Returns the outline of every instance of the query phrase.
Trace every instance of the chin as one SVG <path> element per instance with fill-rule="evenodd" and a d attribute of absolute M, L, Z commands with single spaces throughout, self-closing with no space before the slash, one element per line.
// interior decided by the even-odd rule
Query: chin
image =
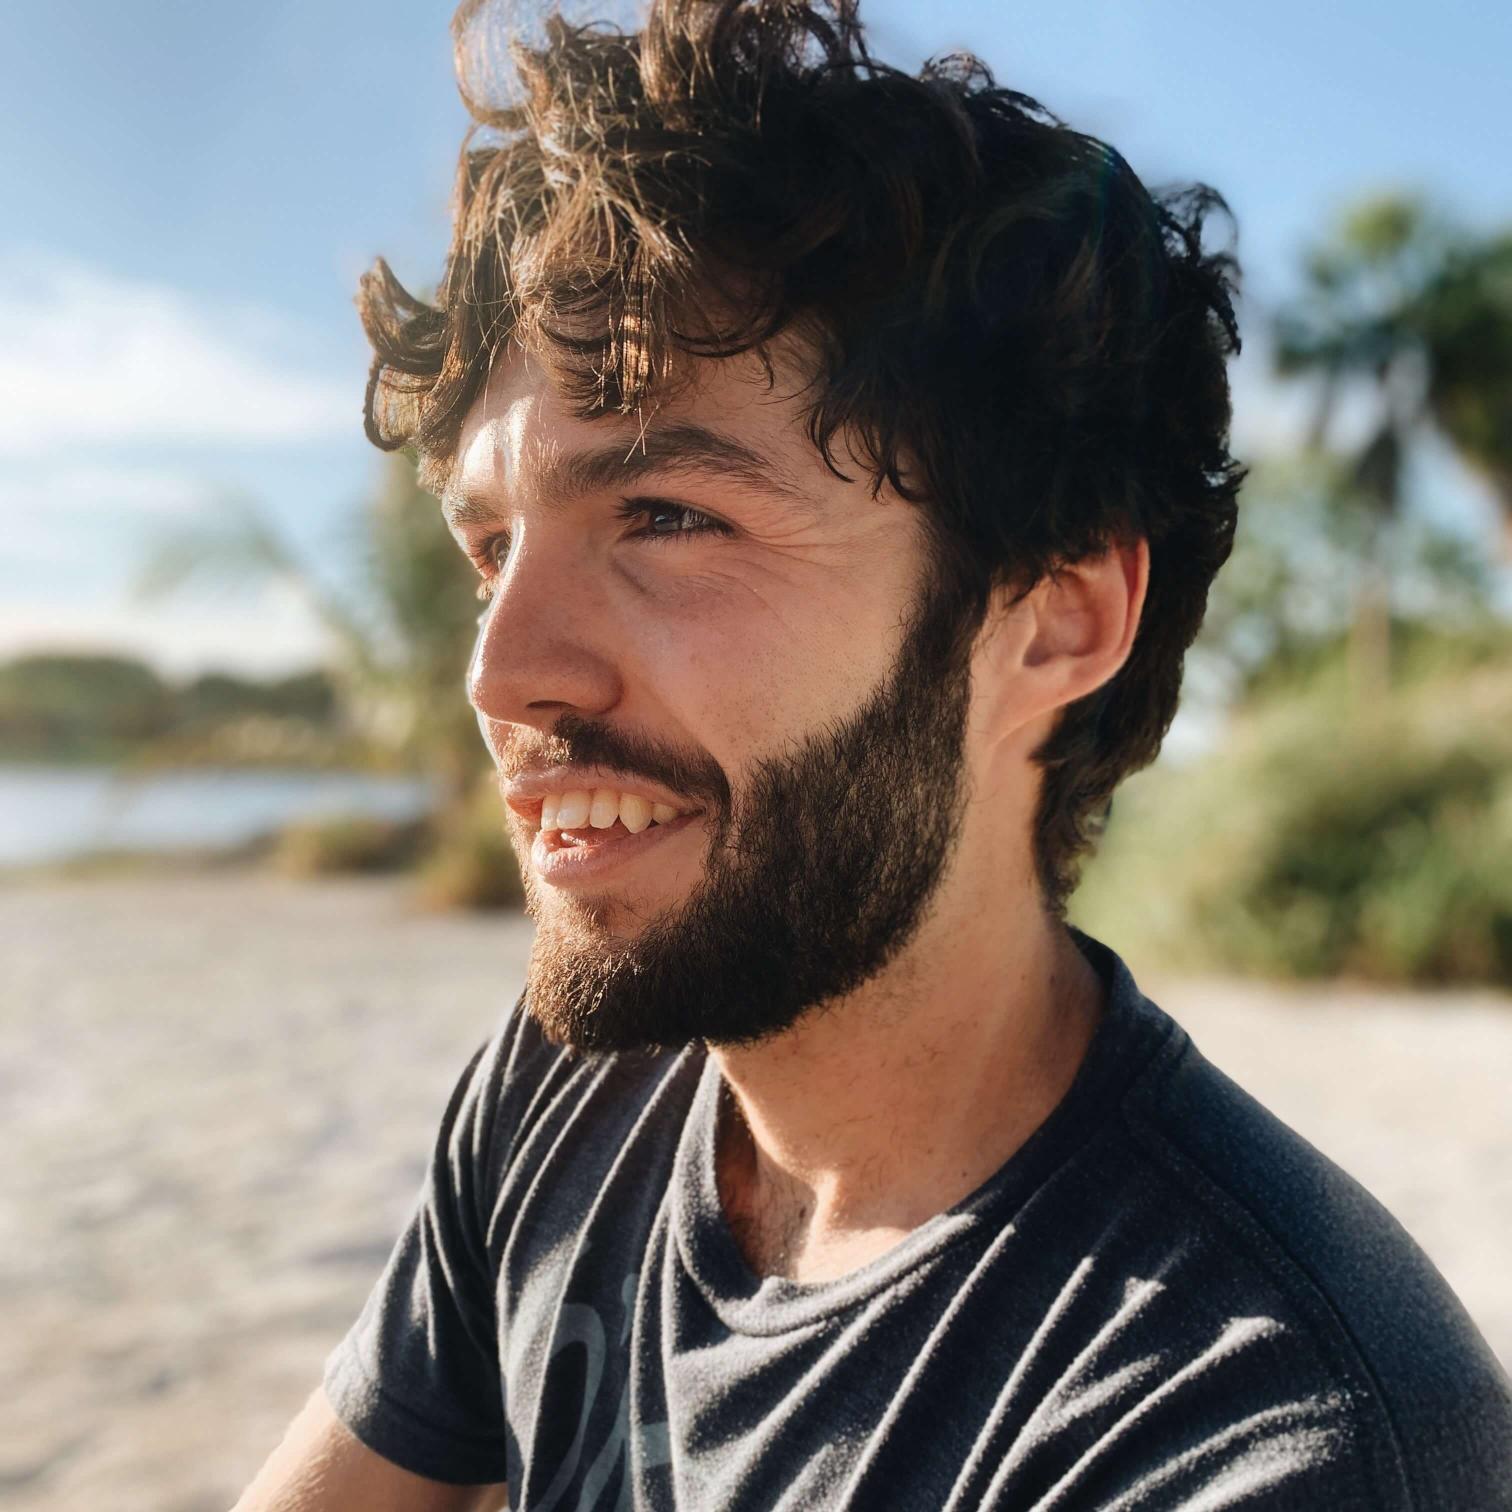
<path fill-rule="evenodd" d="M 540 925 L 551 924 L 592 930 L 598 936 L 608 927 L 634 938 L 647 924 L 672 921 L 686 895 L 671 886 L 653 889 L 623 884 L 596 889 L 555 887 L 541 882 L 528 870 L 522 869 L 526 914 Z"/>

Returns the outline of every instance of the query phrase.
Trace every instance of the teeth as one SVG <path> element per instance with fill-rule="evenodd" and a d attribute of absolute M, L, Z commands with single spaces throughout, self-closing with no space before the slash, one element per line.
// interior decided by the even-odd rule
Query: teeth
<path fill-rule="evenodd" d="M 641 795 L 604 788 L 592 790 L 571 790 L 563 793 L 546 795 L 542 802 L 540 825 L 542 831 L 581 829 L 585 826 L 601 829 L 611 828 L 618 819 L 631 834 L 639 833 L 652 824 L 666 824 L 678 816 L 678 810 L 671 805 L 652 802 Z"/>
<path fill-rule="evenodd" d="M 632 834 L 642 832 L 652 821 L 653 807 L 649 801 L 636 794 L 625 793 L 618 796 L 618 814 L 620 819 Z"/>
<path fill-rule="evenodd" d="M 582 790 L 572 790 L 562 794 L 555 818 L 557 829 L 568 829 L 580 827 L 589 820 L 591 801 L 589 792 Z"/>

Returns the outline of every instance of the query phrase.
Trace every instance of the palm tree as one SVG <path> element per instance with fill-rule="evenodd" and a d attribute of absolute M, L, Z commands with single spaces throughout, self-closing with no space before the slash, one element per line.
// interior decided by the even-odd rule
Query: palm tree
<path fill-rule="evenodd" d="M 1424 343 L 1430 357 L 1426 393 L 1428 408 L 1443 433 L 1454 443 L 1461 457 L 1489 483 L 1504 510 L 1504 551 L 1512 559 L 1512 232 L 1474 244 L 1456 247 L 1426 292 L 1421 313 Z"/>
<path fill-rule="evenodd" d="M 1405 462 L 1427 433 L 1434 430 L 1469 464 L 1489 477 L 1512 521 L 1512 242 L 1505 238 L 1483 244 L 1455 230 L 1413 199 L 1383 198 L 1363 203 L 1344 218 L 1331 239 L 1308 256 L 1305 292 L 1277 321 L 1277 365 L 1282 374 L 1312 374 L 1321 378 L 1310 447 L 1318 450 L 1328 438 L 1338 397 L 1347 386 L 1365 386 L 1374 396 L 1374 421 L 1343 469 L 1337 504 L 1362 515 L 1365 538 L 1354 608 L 1351 650 L 1356 693 L 1363 706 L 1373 705 L 1388 688 L 1390 663 L 1389 549 L 1404 510 Z"/>
<path fill-rule="evenodd" d="M 138 584 L 143 593 L 159 594 L 206 575 L 281 582 L 296 590 L 333 640 L 336 674 L 355 722 L 372 743 L 423 769 L 436 780 L 445 808 L 464 804 L 488 761 L 462 687 L 465 667 L 476 630 L 475 577 L 447 531 L 435 500 L 419 488 L 412 460 L 401 455 L 387 460 L 382 483 L 367 502 L 361 521 L 358 558 L 362 565 L 354 590 L 343 595 L 322 582 L 258 506 L 245 499 L 228 499 L 212 525 L 167 539 L 151 552 Z"/>

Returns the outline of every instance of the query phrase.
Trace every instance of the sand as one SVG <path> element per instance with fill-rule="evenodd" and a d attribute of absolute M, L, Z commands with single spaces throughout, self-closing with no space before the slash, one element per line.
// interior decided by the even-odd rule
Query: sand
<path fill-rule="evenodd" d="M 225 1512 L 318 1381 L 323 1359 L 354 1318 L 417 1194 L 432 1134 L 455 1076 L 520 989 L 530 928 L 518 917 L 427 916 L 414 911 L 400 882 L 294 883 L 242 872 L 148 879 L 32 882 L 0 888 L 0 1094 L 8 1154 L 0 1182 L 0 1391 L 8 1405 L 0 1438 L 0 1498 L 11 1511 Z M 1146 991 L 1181 1020 L 1211 1057 L 1370 1187 L 1392 1209 L 1447 1276 L 1505 1363 L 1512 1360 L 1512 1297 L 1504 1264 L 1512 1248 L 1512 1130 L 1505 1095 L 1512 1050 L 1512 999 L 1490 993 L 1410 994 L 1140 978 Z"/>

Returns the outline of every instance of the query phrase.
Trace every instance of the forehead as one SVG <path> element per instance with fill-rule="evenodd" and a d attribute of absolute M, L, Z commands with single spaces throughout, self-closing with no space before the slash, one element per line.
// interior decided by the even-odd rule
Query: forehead
<path fill-rule="evenodd" d="M 738 477 L 769 492 L 802 495 L 838 482 L 808 436 L 801 378 L 779 365 L 771 382 L 763 365 L 753 357 L 691 363 L 686 379 L 659 401 L 649 402 L 638 414 L 581 418 L 544 364 L 528 352 L 514 350 L 497 362 L 462 426 L 446 492 L 451 499 L 508 496 L 548 481 L 559 487 L 571 482 L 578 492 L 614 484 L 616 471 L 627 481 L 663 467 L 692 465 Z"/>

